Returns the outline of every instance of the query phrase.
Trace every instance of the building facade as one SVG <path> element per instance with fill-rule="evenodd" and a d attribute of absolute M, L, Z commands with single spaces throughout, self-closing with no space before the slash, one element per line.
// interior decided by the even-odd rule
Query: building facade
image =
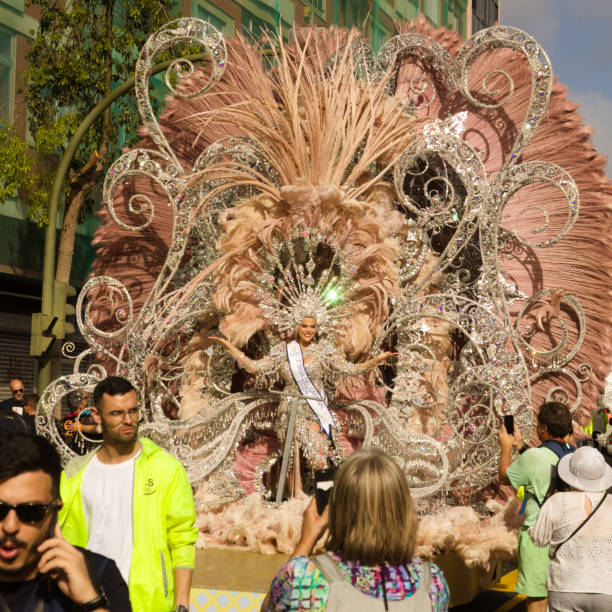
<path fill-rule="evenodd" d="M 393 21 L 410 20 L 422 12 L 435 26 L 443 25 L 458 32 L 464 37 L 497 21 L 499 12 L 499 0 L 177 0 L 177 13 L 207 20 L 228 38 L 239 32 L 258 38 L 263 30 L 280 28 L 286 38 L 293 24 L 361 28 L 377 50 L 394 32 Z M 36 383 L 37 362 L 29 354 L 31 314 L 40 310 L 44 231 L 28 220 L 26 207 L 17 196 L 0 204 L 0 400 L 8 396 L 8 380 L 13 377 L 22 377 L 28 390 L 33 390 Z M 18 75 L 24 70 L 29 38 L 39 23 L 36 7 L 26 6 L 24 0 L 0 0 L 0 122 L 13 123 L 21 138 L 27 138 L 26 113 L 23 102 L 18 93 Z M 70 283 L 78 289 L 83 285 L 89 273 L 94 255 L 91 240 L 98 221 L 90 215 L 78 228 Z M 70 370 L 71 362 L 65 362 L 62 368 L 65 373 Z"/>
<path fill-rule="evenodd" d="M 412 19 L 422 12 L 434 25 L 443 25 L 457 31 L 465 38 L 468 33 L 469 0 L 270 0 L 183 0 L 183 11 L 186 15 L 191 3 L 192 15 L 208 20 L 224 34 L 231 36 L 238 30 L 249 33 L 257 37 L 263 29 L 280 27 L 287 33 L 293 24 L 302 25 L 353 27 L 363 30 L 376 49 L 394 33 L 393 22 Z"/>

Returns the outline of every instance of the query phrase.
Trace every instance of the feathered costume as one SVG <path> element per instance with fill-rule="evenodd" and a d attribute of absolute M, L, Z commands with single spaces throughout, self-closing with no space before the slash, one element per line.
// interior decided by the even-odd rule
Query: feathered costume
<path fill-rule="evenodd" d="M 105 224 L 97 233 L 96 275 L 79 296 L 79 324 L 100 364 L 93 370 L 52 383 L 41 401 L 48 415 L 71 384 L 92 387 L 105 368 L 132 379 L 142 393 L 146 419 L 141 431 L 181 458 L 197 491 L 204 540 L 288 552 L 299 535 L 297 525 L 305 498 L 297 497 L 276 508 L 266 507 L 261 496 L 274 479 L 266 476 L 278 460 L 289 405 L 284 392 L 299 396 L 282 353 L 290 310 L 305 296 L 316 300 L 321 314 L 318 360 L 308 372 L 316 383 L 325 382 L 338 427 L 338 448 L 374 444 L 390 452 L 406 472 L 422 516 L 420 550 L 426 557 L 441 548 L 454 549 L 470 564 L 486 564 L 490 555 L 512 554 L 511 505 L 487 519 L 484 500 L 494 492 L 498 455 L 497 432 L 502 414 L 511 413 L 527 438 L 532 434 L 533 411 L 547 397 L 561 397 L 571 404 L 578 423 L 591 413 L 610 362 L 610 182 L 563 87 L 553 82 L 551 63 L 536 42 L 520 30 L 499 26 L 478 33 L 467 43 L 445 29 L 433 29 L 421 16 L 374 54 L 354 31 L 295 30 L 290 46 L 268 37 L 262 44 L 268 54 L 262 62 L 260 48 L 239 37 L 226 43 L 209 25 L 197 20 L 178 20 L 151 38 L 139 57 L 136 92 L 146 132 L 139 146 L 114 163 L 105 182 Z M 179 76 L 179 85 L 157 123 L 150 106 L 147 88 L 155 54 L 182 42 L 205 45 L 211 60 L 204 70 L 179 61 L 170 69 L 169 86 Z M 367 358 L 383 349 L 399 352 L 394 366 L 366 372 Z M 246 353 L 241 367 L 208 337 L 223 334 Z M 309 468 L 330 448 L 307 450 L 309 434 L 297 435 Z M 302 400 L 302 426 L 316 421 Z M 59 443 L 49 418 L 40 429 Z M 166 418 L 178 409 L 180 421 Z"/>

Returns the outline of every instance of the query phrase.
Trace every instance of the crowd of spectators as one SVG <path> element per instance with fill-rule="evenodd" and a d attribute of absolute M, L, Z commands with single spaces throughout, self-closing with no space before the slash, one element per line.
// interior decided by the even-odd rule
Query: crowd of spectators
<path fill-rule="evenodd" d="M 63 436 L 78 456 L 61 470 L 59 455 L 49 442 L 33 434 L 38 396 L 26 394 L 22 380 L 10 380 L 11 398 L 0 404 L 0 610 L 33 610 L 40 612 L 71 610 L 187 611 L 195 556 L 196 529 L 193 494 L 185 471 L 178 461 L 146 438 L 139 438 L 140 402 L 136 389 L 124 378 L 112 376 L 100 381 L 92 395 L 79 389 L 67 395 L 67 415 L 58 423 Z M 262 612 L 334 609 L 338 611 L 385 610 L 446 611 L 450 604 L 449 588 L 440 567 L 414 555 L 418 522 L 405 475 L 391 457 L 375 447 L 353 452 L 336 472 L 325 509 L 313 498 L 304 513 L 301 537 L 290 560 L 279 570 L 263 603 Z M 612 471 L 600 452 L 590 447 L 575 448 L 570 444 L 572 417 L 566 404 L 548 401 L 538 410 L 536 431 L 541 445 L 528 448 L 518 430 L 500 429 L 499 479 L 522 492 L 523 526 L 518 535 L 518 578 L 516 590 L 527 597 L 529 612 L 607 611 L 612 608 L 612 572 L 607 561 L 612 554 L 612 524 L 607 520 L 612 504 L 605 491 L 612 486 Z M 91 447 L 77 442 L 89 439 Z"/>
<path fill-rule="evenodd" d="M 80 392 L 71 394 L 68 403 L 73 435 L 89 426 L 102 436 L 96 451 L 74 458 L 62 472 L 58 452 L 44 438 L 6 430 L 0 433 L 0 610 L 48 612 L 101 610 L 151 612 L 187 612 L 197 536 L 193 495 L 185 470 L 177 460 L 146 438 L 139 438 L 139 397 L 130 382 L 120 377 L 107 377 L 96 386 L 90 411 L 91 423 L 84 423 L 77 416 L 87 409 L 88 396 Z"/>

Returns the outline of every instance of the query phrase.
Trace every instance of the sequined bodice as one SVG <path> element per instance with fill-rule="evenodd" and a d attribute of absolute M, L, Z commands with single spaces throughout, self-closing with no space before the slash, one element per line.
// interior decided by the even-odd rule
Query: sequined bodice
<path fill-rule="evenodd" d="M 318 389 L 322 388 L 324 374 L 326 369 L 325 365 L 328 360 L 317 344 L 312 344 L 303 351 L 304 361 L 304 367 L 309 377 Z M 280 367 L 280 373 L 284 383 L 284 390 L 286 391 L 299 393 L 299 389 L 294 380 L 287 357 L 286 351 Z"/>
<path fill-rule="evenodd" d="M 339 378 L 346 376 L 352 376 L 360 374 L 367 370 L 367 366 L 362 363 L 351 363 L 341 356 L 331 344 L 324 342 L 313 343 L 303 350 L 304 366 L 307 374 L 318 389 L 322 388 L 324 381 L 333 384 Z M 245 358 L 242 365 L 250 372 L 264 379 L 282 379 L 285 391 L 300 393 L 294 380 L 287 355 L 286 343 L 278 343 L 272 347 L 269 354 L 264 358 L 257 360 Z"/>

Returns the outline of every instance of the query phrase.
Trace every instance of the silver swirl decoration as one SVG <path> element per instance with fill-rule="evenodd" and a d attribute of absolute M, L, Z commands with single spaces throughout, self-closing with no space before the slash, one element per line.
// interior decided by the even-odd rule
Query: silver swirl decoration
<path fill-rule="evenodd" d="M 501 174 L 507 168 L 515 164 L 518 157 L 532 138 L 536 129 L 545 115 L 552 89 L 553 75 L 551 63 L 547 55 L 540 45 L 527 33 L 519 29 L 508 26 L 495 26 L 477 32 L 457 53 L 454 68 L 458 84 L 462 93 L 472 104 L 485 109 L 498 108 L 507 103 L 514 93 L 514 84 L 509 74 L 501 69 L 490 71 L 483 80 L 482 87 L 486 95 L 498 94 L 502 98 L 494 102 L 485 102 L 474 97 L 470 90 L 469 83 L 470 68 L 482 54 L 499 49 L 509 49 L 522 54 L 528 63 L 532 76 L 532 87 L 528 106 L 516 140 L 510 153 L 503 164 Z M 502 75 L 508 88 L 504 96 L 503 89 L 495 92 L 487 84 L 494 75 Z"/>
<path fill-rule="evenodd" d="M 517 315 L 515 324 L 523 349 L 534 367 L 548 367 L 557 368 L 565 365 L 574 359 L 581 347 L 586 331 L 586 318 L 583 308 L 577 299 L 571 295 L 547 289 L 535 294 L 524 303 Z M 539 332 L 546 335 L 547 339 L 554 344 L 549 349 L 538 349 L 533 346 L 533 338 Z M 576 330 L 574 343 L 571 347 L 569 343 L 568 321 L 575 320 Z M 551 321 L 557 322 L 561 337 L 553 338 L 554 331 Z M 525 326 L 524 320 L 531 310 L 536 310 L 530 315 L 536 321 Z M 545 316 L 547 320 L 544 327 L 541 320 Z M 565 305 L 567 312 L 562 312 Z M 553 298 L 556 303 L 552 303 Z"/>
<path fill-rule="evenodd" d="M 391 88 L 395 93 L 397 86 L 397 73 L 402 61 L 406 61 L 406 57 L 412 59 L 415 64 L 420 61 L 435 75 L 447 92 L 451 92 L 456 89 L 457 84 L 453 67 L 453 59 L 446 49 L 437 42 L 424 35 L 415 33 L 405 33 L 393 37 L 380 48 L 378 55 L 378 60 L 380 67 L 381 75 L 391 73 Z M 412 99 L 414 111 L 428 107 L 434 99 L 433 95 L 427 104 L 419 106 Z M 424 75 L 416 78 L 425 79 L 434 90 L 433 79 Z M 414 90 L 412 80 L 410 86 L 411 93 L 419 95 L 419 92 Z"/>
<path fill-rule="evenodd" d="M 114 338 L 125 334 L 133 322 L 134 317 L 132 300 L 128 291 L 121 282 L 111 277 L 99 276 L 91 279 L 85 284 L 78 297 L 76 310 L 77 314 L 77 324 L 83 336 L 87 338 L 93 335 L 102 338 Z M 95 301 L 103 301 L 106 308 L 121 326 L 117 329 L 108 332 L 98 328 L 90 315 Z M 84 307 L 85 299 L 87 302 Z"/>
<path fill-rule="evenodd" d="M 532 37 L 514 28 L 499 26 L 476 33 L 453 58 L 440 44 L 420 34 L 402 34 L 385 43 L 377 57 L 364 41 L 337 52 L 352 55 L 357 73 L 365 80 L 387 83 L 394 94 L 401 62 L 413 61 L 423 73 L 406 82 L 407 112 L 421 115 L 458 93 L 471 105 L 483 110 L 500 109 L 517 92 L 510 73 L 502 65 L 483 76 L 478 95 L 470 90 L 470 74 L 475 62 L 484 54 L 506 48 L 524 55 L 532 76 L 530 100 L 515 143 L 497 175 L 490 181 L 479 153 L 463 139 L 464 111 L 444 120 L 433 120 L 409 143 L 394 166 L 392 179 L 382 176 L 406 219 L 398 255 L 397 270 L 401 290 L 387 305 L 391 313 L 377 334 L 371 354 L 392 348 L 400 353 L 396 366 L 378 374 L 378 382 L 390 401 L 388 407 L 372 401 L 352 402 L 342 406 L 365 445 L 377 445 L 394 455 L 406 474 L 422 509 L 443 507 L 453 494 L 470 495 L 495 479 L 498 456 L 496 433 L 502 415 L 513 414 L 527 439 L 532 429 L 531 386 L 553 378 L 547 397 L 560 397 L 577 411 L 582 399 L 582 384 L 592 376 L 589 364 L 570 367 L 585 337 L 586 316 L 576 298 L 547 289 L 525 297 L 504 277 L 500 253 L 513 242 L 528 247 L 551 247 L 566 236 L 578 217 L 579 199 L 575 183 L 564 170 L 548 162 L 517 162 L 544 116 L 553 83 L 549 59 Z M 62 397 L 76 387 L 91 389 L 106 374 L 105 363 L 132 380 L 140 393 L 143 418 L 141 431 L 182 460 L 194 486 L 205 482 L 224 502 L 243 496 L 231 463 L 248 436 L 271 431 L 280 391 L 232 391 L 233 365 L 221 350 L 201 351 L 196 374 L 185 365 L 186 350 L 209 315 L 215 327 L 214 279 L 206 278 L 190 299 L 180 302 L 180 288 L 220 255 L 216 249 L 219 216 L 249 194 L 248 182 L 254 175 L 272 191 L 281 187 L 263 146 L 245 137 L 222 138 L 203 151 L 192 169 L 183 169 L 153 114 L 148 92 L 153 65 L 160 54 L 184 44 L 204 46 L 211 60 L 209 80 L 197 91 L 189 90 L 187 78 L 195 73 L 195 64 L 182 58 L 173 59 L 165 76 L 167 85 L 179 98 L 203 95 L 222 78 L 227 53 L 223 38 L 211 25 L 197 19 L 177 19 L 149 38 L 137 61 L 136 97 L 143 124 L 158 149 L 127 151 L 112 165 L 104 181 L 104 197 L 111 217 L 123 229 L 142 232 L 156 220 L 153 202 L 146 194 L 119 192 L 126 182 L 147 180 L 165 193 L 174 215 L 172 239 L 163 269 L 137 317 L 128 288 L 106 275 L 89 280 L 77 300 L 77 323 L 90 348 L 75 357 L 75 374 L 54 381 L 44 393 L 36 425 L 60 447 L 64 460 L 73 456 L 60 437 L 51 415 Z M 557 232 L 544 204 L 521 210 L 514 220 L 515 236 L 501 227 L 501 216 L 511 197 L 526 186 L 541 184 L 558 190 L 568 203 L 568 215 Z M 182 406 L 182 379 L 197 374 L 202 409 L 185 420 L 171 420 L 165 414 Z M 228 185 L 221 180 L 191 184 L 190 179 L 228 158 L 245 175 L 245 185 Z M 275 283 L 281 261 L 275 254 L 257 254 L 261 283 Z M 341 245 L 330 244 L 338 274 L 350 280 L 352 272 Z M 558 332 L 551 348 L 534 348 L 543 320 Z M 517 232 L 518 223 L 541 214 L 532 233 L 547 235 L 535 240 Z M 257 473 L 258 485 L 263 490 L 262 475 L 279 457 L 275 451 Z M 109 315 L 103 328 L 93 316 L 94 304 Z M 516 317 L 509 312 L 510 297 L 525 300 Z M 93 355 L 102 356 L 104 364 L 87 365 Z M 340 56 L 334 55 L 327 65 L 329 73 Z M 272 344 L 267 329 L 262 347 Z M 571 320 L 579 321 L 576 331 L 568 329 Z M 123 209 L 114 209 L 121 195 Z"/>
<path fill-rule="evenodd" d="M 141 231 L 150 226 L 154 219 L 155 210 L 150 197 L 145 194 L 137 193 L 130 196 L 125 213 L 137 218 L 143 218 L 142 222 L 138 224 L 131 224 L 121 218 L 115 209 L 115 191 L 120 187 L 124 189 L 129 181 L 146 178 L 161 188 L 168 198 L 169 204 L 173 205 L 178 192 L 184 181 L 179 178 L 183 171 L 175 160 L 154 150 L 136 149 L 125 153 L 112 164 L 106 175 L 103 186 L 103 198 L 110 214 L 116 224 L 125 229 L 132 231 Z"/>
<path fill-rule="evenodd" d="M 144 126 L 157 146 L 173 161 L 176 168 L 182 168 L 164 135 L 154 114 L 150 100 L 149 85 L 152 70 L 156 57 L 162 52 L 182 44 L 202 45 L 208 52 L 211 70 L 209 79 L 199 90 L 190 92 L 175 91 L 175 95 L 187 98 L 198 96 L 207 91 L 222 77 L 227 59 L 226 45 L 222 35 L 206 21 L 193 18 L 181 18 L 171 22 L 150 36 L 140 52 L 136 65 L 135 93 L 138 107 Z M 172 63 L 165 78 L 174 91 L 172 75 L 176 76 L 175 67 L 182 61 L 178 59 Z"/>
<path fill-rule="evenodd" d="M 568 208 L 568 215 L 564 225 L 555 236 L 545 240 L 535 241 L 528 240 L 519 234 L 517 227 L 520 220 L 529 213 L 536 211 L 540 212 L 545 222 L 539 226 L 532 228 L 532 233 L 544 232 L 549 229 L 549 215 L 544 205 L 536 207 L 527 207 L 518 212 L 513 223 L 514 234 L 519 241 L 532 247 L 541 248 L 547 248 L 553 246 L 565 237 L 574 225 L 578 217 L 580 205 L 578 189 L 573 179 L 566 171 L 555 164 L 544 162 L 528 162 L 514 167 L 502 184 L 504 196 L 502 206 L 518 191 L 524 186 L 542 183 L 550 185 L 558 189 L 566 200 Z"/>
<path fill-rule="evenodd" d="M 100 379 L 97 375 L 79 373 L 61 377 L 52 382 L 44 391 L 41 397 L 37 408 L 36 425 L 36 433 L 46 438 L 57 448 L 64 465 L 78 455 L 68 446 L 60 432 L 61 420 L 56 418 L 56 412 L 64 397 L 76 390 L 82 389 L 91 393 Z"/>

